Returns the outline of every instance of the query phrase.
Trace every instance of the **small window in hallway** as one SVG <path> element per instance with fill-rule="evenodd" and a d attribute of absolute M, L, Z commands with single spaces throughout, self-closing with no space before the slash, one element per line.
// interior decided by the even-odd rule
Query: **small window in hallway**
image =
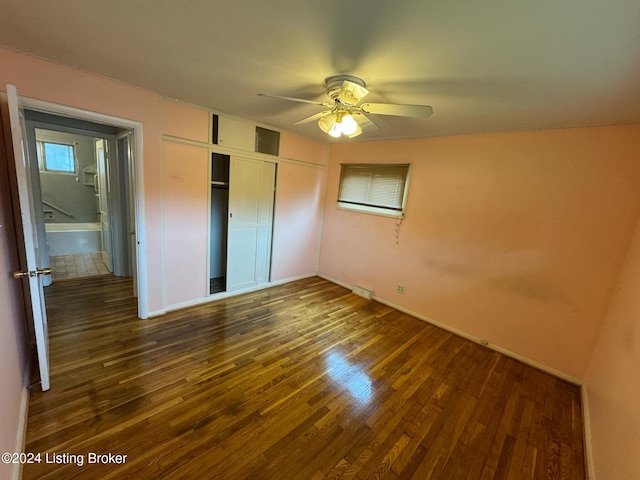
<path fill-rule="evenodd" d="M 51 172 L 76 174 L 76 167 L 74 145 L 41 141 L 37 141 L 37 152 L 39 168 L 42 171 Z"/>

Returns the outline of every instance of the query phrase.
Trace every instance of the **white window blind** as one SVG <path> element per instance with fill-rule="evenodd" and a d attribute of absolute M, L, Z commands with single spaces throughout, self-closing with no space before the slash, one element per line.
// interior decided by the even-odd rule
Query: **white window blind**
<path fill-rule="evenodd" d="M 409 165 L 405 164 L 342 164 L 338 201 L 340 206 L 346 208 L 353 206 L 360 210 L 374 209 L 370 213 L 387 213 L 395 216 L 401 214 L 404 208 L 405 194 L 409 169 Z"/>

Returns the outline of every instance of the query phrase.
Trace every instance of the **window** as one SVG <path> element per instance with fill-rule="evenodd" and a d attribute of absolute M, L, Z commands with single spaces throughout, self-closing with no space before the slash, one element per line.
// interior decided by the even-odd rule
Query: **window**
<path fill-rule="evenodd" d="M 404 214 L 410 165 L 406 164 L 341 164 L 340 187 L 338 197 L 338 206 L 343 209 L 358 211 L 401 218 Z"/>
<path fill-rule="evenodd" d="M 76 174 L 74 145 L 70 144 L 57 143 L 41 141 L 37 141 L 37 153 L 39 168 L 41 171 Z"/>

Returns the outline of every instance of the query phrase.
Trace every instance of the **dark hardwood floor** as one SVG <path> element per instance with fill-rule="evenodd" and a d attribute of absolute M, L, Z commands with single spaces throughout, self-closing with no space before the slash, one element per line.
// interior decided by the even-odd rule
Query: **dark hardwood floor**
<path fill-rule="evenodd" d="M 378 303 L 357 297 L 341 287 L 316 277 L 175 312 L 149 320 L 136 320 L 136 302 L 131 296 L 132 282 L 108 276 L 60 282 L 47 289 L 51 360 L 51 391 L 33 391 L 30 400 L 26 452 L 43 452 L 43 462 L 24 466 L 24 479 L 33 479 L 466 479 L 584 479 L 583 432 L 579 388 Z M 88 464 L 88 453 L 127 455 L 124 463 Z M 45 463 L 44 453 L 61 462 L 82 458 L 85 464 Z"/>

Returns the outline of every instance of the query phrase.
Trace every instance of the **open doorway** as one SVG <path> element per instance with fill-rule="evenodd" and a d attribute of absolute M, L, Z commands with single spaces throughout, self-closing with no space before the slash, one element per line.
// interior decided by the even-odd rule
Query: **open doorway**
<path fill-rule="evenodd" d="M 131 241 L 130 232 L 135 232 L 132 200 L 134 196 L 132 189 L 134 184 L 130 178 L 133 160 L 130 145 L 132 130 L 25 109 L 25 122 L 27 142 L 30 156 L 38 160 L 37 178 L 33 178 L 33 195 L 40 240 L 41 264 L 51 266 L 53 281 L 112 273 L 118 276 L 135 276 L 135 265 L 132 261 L 136 243 Z"/>
<path fill-rule="evenodd" d="M 44 231 L 44 213 L 37 153 L 33 150 L 38 148 L 35 138 L 35 127 L 31 128 L 31 138 L 26 127 L 26 116 L 40 114 L 56 116 L 56 121 L 47 123 L 65 127 L 65 122 L 100 122 L 95 124 L 119 129 L 118 139 L 131 137 L 128 159 L 128 168 L 123 169 L 124 181 L 118 176 L 113 177 L 118 185 L 123 184 L 130 185 L 129 203 L 133 205 L 131 223 L 135 228 L 128 230 L 119 222 L 114 222 L 113 226 L 118 228 L 121 234 L 132 236 L 135 247 L 133 274 L 136 285 L 131 293 L 137 296 L 138 318 L 148 318 L 148 296 L 146 266 L 144 206 L 142 123 L 139 122 L 18 96 L 16 86 L 7 85 L 7 113 L 10 129 L 10 138 L 14 159 L 17 200 L 14 204 L 14 212 L 22 231 L 19 248 L 21 256 L 21 270 L 14 273 L 14 278 L 20 279 L 23 283 L 28 312 L 31 313 L 38 361 L 38 367 L 43 392 L 50 388 L 48 334 L 45 298 L 43 287 L 51 272 Z M 69 154 L 53 160 L 54 167 L 70 163 Z M 128 209 L 116 205 L 116 211 Z M 76 125 L 67 128 L 83 128 Z M 78 291 L 81 296 L 87 292 Z"/>

